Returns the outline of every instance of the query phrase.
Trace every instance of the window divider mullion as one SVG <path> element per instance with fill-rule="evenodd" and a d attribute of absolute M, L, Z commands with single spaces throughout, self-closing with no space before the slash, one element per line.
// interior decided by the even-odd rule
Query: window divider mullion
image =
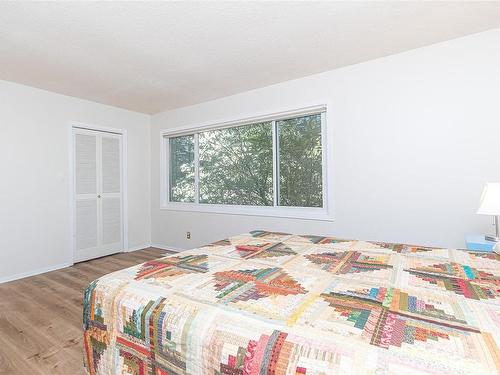
<path fill-rule="evenodd" d="M 199 133 L 195 133 L 194 136 L 194 180 L 195 200 L 195 204 L 199 204 Z"/>
<path fill-rule="evenodd" d="M 279 156 L 279 148 L 277 123 L 274 119 L 272 122 L 272 140 L 273 146 L 272 144 L 273 150 L 273 206 L 275 207 L 279 206 L 279 164 L 278 160 Z"/>

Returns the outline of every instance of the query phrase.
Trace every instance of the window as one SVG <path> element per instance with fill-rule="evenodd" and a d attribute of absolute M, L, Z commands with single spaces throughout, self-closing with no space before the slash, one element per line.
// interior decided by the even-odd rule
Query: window
<path fill-rule="evenodd" d="M 324 107 L 311 111 L 301 111 L 278 116 L 270 116 L 252 121 L 242 121 L 238 123 L 163 134 L 164 158 L 166 159 L 162 191 L 164 208 L 174 209 L 308 218 L 329 219 L 325 188 L 326 184 L 325 167 L 324 123 L 325 119 Z"/>

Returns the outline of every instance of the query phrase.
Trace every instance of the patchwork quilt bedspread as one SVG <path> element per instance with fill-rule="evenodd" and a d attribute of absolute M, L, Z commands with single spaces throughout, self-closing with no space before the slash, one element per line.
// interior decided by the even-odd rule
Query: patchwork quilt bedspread
<path fill-rule="evenodd" d="M 178 253 L 104 276 L 89 285 L 84 296 L 84 364 L 88 374 L 155 374 L 230 374 L 301 374 L 496 374 L 500 373 L 500 257 L 495 254 L 472 253 L 458 250 L 259 231 L 254 231 L 196 249 Z"/>

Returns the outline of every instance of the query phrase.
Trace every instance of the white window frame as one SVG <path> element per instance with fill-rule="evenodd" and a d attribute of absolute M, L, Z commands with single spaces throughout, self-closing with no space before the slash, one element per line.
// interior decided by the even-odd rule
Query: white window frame
<path fill-rule="evenodd" d="M 160 132 L 160 209 L 165 210 L 215 213 L 222 214 L 260 216 L 327 221 L 333 221 L 333 208 L 332 177 L 327 169 L 330 161 L 331 138 L 328 134 L 326 105 L 320 105 L 288 111 L 237 120 L 233 120 L 198 126 L 190 126 L 167 129 Z M 198 175 L 198 133 L 209 130 L 213 130 L 258 123 L 267 121 L 272 122 L 273 140 L 273 206 L 256 206 L 200 203 L 198 191 L 199 180 Z M 308 115 L 321 114 L 322 167 L 322 189 L 323 207 L 299 207 L 279 206 L 277 201 L 279 185 L 279 176 L 276 172 L 277 166 L 277 139 L 275 121 Z M 169 138 L 175 137 L 194 134 L 195 196 L 195 202 L 171 202 L 169 188 L 169 169 L 170 165 L 169 158 Z"/>

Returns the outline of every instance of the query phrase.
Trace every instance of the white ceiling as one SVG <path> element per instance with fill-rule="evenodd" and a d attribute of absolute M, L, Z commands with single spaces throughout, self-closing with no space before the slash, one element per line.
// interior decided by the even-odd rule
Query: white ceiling
<path fill-rule="evenodd" d="M 396 53 L 500 26 L 500 2 L 387 2 L 81 2 L 0 2 L 0 78 L 60 93 L 146 113 L 152 113 L 205 101 L 259 87 Z"/>

